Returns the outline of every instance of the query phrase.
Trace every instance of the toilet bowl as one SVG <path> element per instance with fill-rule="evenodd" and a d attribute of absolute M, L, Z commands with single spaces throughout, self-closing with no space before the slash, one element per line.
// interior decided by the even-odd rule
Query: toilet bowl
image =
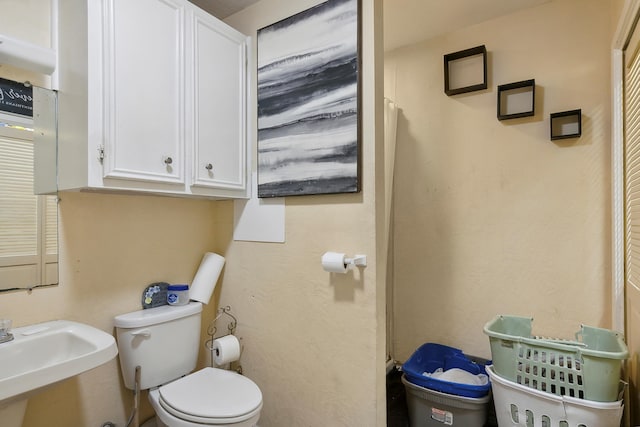
<path fill-rule="evenodd" d="M 257 385 L 247 378 L 234 372 L 213 368 L 205 368 L 168 384 L 150 389 L 149 398 L 159 420 L 158 427 L 181 427 L 216 426 L 237 427 L 254 427 L 258 420 L 262 406 L 262 395 Z"/>

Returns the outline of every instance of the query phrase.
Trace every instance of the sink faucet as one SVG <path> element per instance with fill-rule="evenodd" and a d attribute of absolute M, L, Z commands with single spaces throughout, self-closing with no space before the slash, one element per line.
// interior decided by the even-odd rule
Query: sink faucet
<path fill-rule="evenodd" d="M 14 338 L 13 334 L 10 333 L 12 322 L 10 319 L 0 319 L 0 344 L 13 340 Z"/>

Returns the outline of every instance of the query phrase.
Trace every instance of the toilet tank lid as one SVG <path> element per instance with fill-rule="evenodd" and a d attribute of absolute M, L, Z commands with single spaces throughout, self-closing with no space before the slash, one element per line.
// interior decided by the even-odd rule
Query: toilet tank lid
<path fill-rule="evenodd" d="M 178 319 L 202 312 L 202 303 L 192 301 L 188 304 L 179 306 L 171 305 L 165 305 L 153 308 L 136 311 L 116 316 L 114 319 L 114 326 L 118 328 L 136 328 L 148 326 Z"/>

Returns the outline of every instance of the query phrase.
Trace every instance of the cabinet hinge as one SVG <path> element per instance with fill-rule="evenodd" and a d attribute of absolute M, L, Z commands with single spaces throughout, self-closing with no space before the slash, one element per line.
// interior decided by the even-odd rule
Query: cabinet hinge
<path fill-rule="evenodd" d="M 105 152 L 104 151 L 104 145 L 99 145 L 97 149 L 98 151 L 98 159 L 99 159 L 101 163 L 104 159 Z"/>

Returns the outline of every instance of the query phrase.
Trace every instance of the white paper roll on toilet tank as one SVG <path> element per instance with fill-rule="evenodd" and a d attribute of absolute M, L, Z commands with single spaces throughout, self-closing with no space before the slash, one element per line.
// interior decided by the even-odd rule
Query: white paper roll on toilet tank
<path fill-rule="evenodd" d="M 238 360 L 240 356 L 240 343 L 237 337 L 233 335 L 226 335 L 226 336 L 213 340 L 213 358 L 216 365 L 220 366 Z"/>
<path fill-rule="evenodd" d="M 192 300 L 201 302 L 204 304 L 208 304 L 217 283 L 220 274 L 225 262 L 225 258 L 215 253 L 207 252 L 204 256 L 189 289 L 189 298 Z"/>
<path fill-rule="evenodd" d="M 345 253 L 330 252 L 326 252 L 322 257 L 322 266 L 324 270 L 328 272 L 339 273 L 347 273 L 347 267 L 345 264 Z"/>

